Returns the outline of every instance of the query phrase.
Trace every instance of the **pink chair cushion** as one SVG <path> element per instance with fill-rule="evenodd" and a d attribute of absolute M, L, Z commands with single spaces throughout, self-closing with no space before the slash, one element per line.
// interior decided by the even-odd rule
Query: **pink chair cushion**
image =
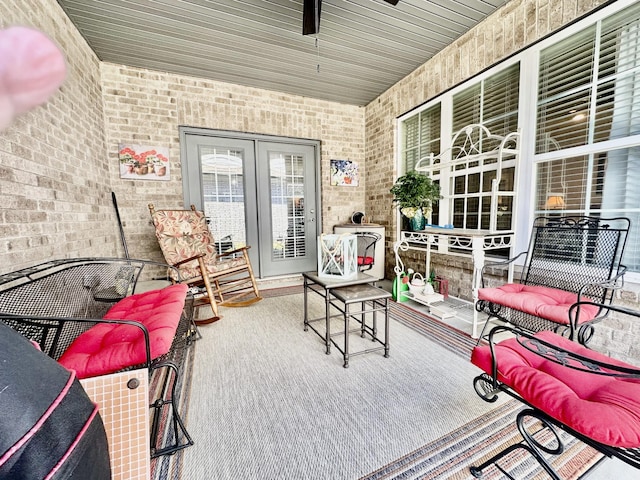
<path fill-rule="evenodd" d="M 479 300 L 486 300 L 501 305 L 561 324 L 569 325 L 569 308 L 577 301 L 577 294 L 558 289 L 542 286 L 531 286 L 519 284 L 506 284 L 497 288 L 482 288 L 477 291 Z M 582 305 L 580 309 L 578 324 L 592 320 L 598 314 L 598 308 L 590 305 Z"/>
<path fill-rule="evenodd" d="M 562 423 L 598 442 L 614 447 L 635 448 L 640 447 L 640 380 L 614 378 L 575 370 L 555 363 L 525 349 L 514 338 L 497 343 L 495 350 L 498 366 L 498 380 L 509 386 L 528 402 Z M 619 366 L 633 367 L 589 349 L 549 331 L 542 331 L 537 337 L 561 348 L 590 358 Z M 474 348 L 471 359 L 472 363 L 491 375 L 492 369 L 490 350 L 488 346 L 479 346 Z"/>
<path fill-rule="evenodd" d="M 372 265 L 374 262 L 374 257 L 366 256 L 359 256 L 358 255 L 357 260 L 358 265 Z"/>
<path fill-rule="evenodd" d="M 115 372 L 123 368 L 144 363 L 146 359 L 144 335 L 141 329 L 135 326 L 119 324 L 97 324 L 75 339 L 58 361 L 68 369 L 75 370 L 78 378 L 86 378 Z M 151 360 L 169 352 L 183 310 L 188 286 L 184 284 L 175 284 L 159 290 L 150 291 L 126 297 L 112 306 L 104 317 L 105 319 L 132 320 L 142 323 L 148 330 L 150 342 Z"/>

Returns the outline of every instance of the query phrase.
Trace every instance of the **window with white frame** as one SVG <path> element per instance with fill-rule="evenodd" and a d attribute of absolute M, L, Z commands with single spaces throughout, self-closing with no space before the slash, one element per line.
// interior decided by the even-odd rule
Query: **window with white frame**
<path fill-rule="evenodd" d="M 413 170 L 420 159 L 428 161 L 431 154 L 436 156 L 447 147 L 464 147 L 450 144 L 454 133 L 470 125 L 483 125 L 494 135 L 504 136 L 517 130 L 519 91 L 519 62 L 509 67 L 474 84 L 454 94 L 450 99 L 452 121 L 443 121 L 441 104 L 437 103 L 403 121 L 401 154 L 403 171 Z M 434 206 L 431 220 L 433 224 L 452 224 L 455 228 L 489 229 L 492 181 L 497 177 L 498 164 L 495 157 L 467 162 L 457 162 L 453 169 L 445 168 L 431 172 L 433 180 L 440 184 L 444 199 Z M 507 157 L 500 167 L 500 192 L 514 192 L 515 182 L 515 157 Z M 497 226 L 498 230 L 512 230 L 513 206 L 513 193 L 499 197 L 501 213 Z M 484 129 L 474 129 L 473 144 L 479 146 L 480 152 L 488 152 L 497 148 L 497 142 L 492 138 L 478 138 L 484 133 Z M 441 143 L 442 123 L 451 125 L 451 131 L 446 132 L 447 139 Z M 466 137 L 461 134 L 459 141 L 464 141 Z"/>
<path fill-rule="evenodd" d="M 402 155 L 404 166 L 404 171 L 409 171 L 414 169 L 419 160 L 433 152 L 437 155 L 440 151 L 441 117 L 441 105 L 438 103 L 429 109 L 425 110 L 406 120 L 404 124 L 404 134 L 402 140 Z"/>
<path fill-rule="evenodd" d="M 481 124 L 499 136 L 520 129 L 523 148 L 520 163 L 504 164 L 500 191 L 513 189 L 514 196 L 502 198 L 500 207 L 508 214 L 501 216 L 500 229 L 526 229 L 535 216 L 548 214 L 589 215 L 607 217 L 624 216 L 631 219 L 632 228 L 624 260 L 630 271 L 640 272 L 640 2 L 622 0 L 604 8 L 515 55 L 507 61 L 431 100 L 421 107 L 399 119 L 399 155 L 401 172 L 412 170 L 419 159 L 447 150 L 455 132 L 469 124 Z M 432 222 L 441 224 L 452 223 L 455 227 L 485 229 L 488 216 L 488 190 L 496 167 L 487 163 L 464 165 L 454 172 L 436 171 L 432 175 L 450 201 L 441 203 L 434 210 Z M 526 247 L 526 239 L 520 237 L 520 247 Z M 514 224 L 516 208 L 520 224 Z M 515 166 L 519 169 L 519 184 L 515 174 Z"/>
<path fill-rule="evenodd" d="M 640 272 L 640 4 L 636 4 L 607 17 L 545 49 L 540 52 L 539 79 L 536 115 L 537 123 L 534 161 L 536 166 L 535 214 L 543 214 L 550 210 L 565 214 L 580 214 L 605 217 L 625 216 L 631 219 L 632 229 L 624 260 L 630 270 Z"/>
<path fill-rule="evenodd" d="M 411 117 L 404 122 L 404 133 L 402 137 L 402 141 L 401 154 L 404 173 L 413 170 L 421 158 L 428 157 L 431 153 L 440 154 L 441 114 L 441 107 L 440 102 L 436 104 L 425 110 Z M 439 216 L 439 207 L 438 202 L 433 205 L 432 216 L 432 222 L 437 224 Z M 439 183 L 439 180 L 434 178 L 435 183 Z"/>

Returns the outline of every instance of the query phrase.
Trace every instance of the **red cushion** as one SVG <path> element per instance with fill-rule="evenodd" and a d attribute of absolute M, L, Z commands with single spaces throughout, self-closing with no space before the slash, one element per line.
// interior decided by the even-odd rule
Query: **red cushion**
<path fill-rule="evenodd" d="M 86 378 L 115 372 L 123 368 L 144 363 L 146 359 L 144 335 L 141 329 L 135 326 L 118 324 L 97 324 L 76 338 L 58 361 L 68 369 L 75 370 L 78 378 Z M 156 358 L 168 352 L 170 348 L 183 310 L 188 286 L 184 284 L 175 284 L 162 289 L 150 291 L 126 297 L 112 306 L 104 317 L 106 319 L 131 320 L 140 322 L 147 328 L 150 340 L 151 358 Z"/>
<path fill-rule="evenodd" d="M 531 286 L 519 284 L 506 284 L 498 288 L 482 288 L 477 291 L 479 300 L 485 300 L 561 324 L 569 325 L 569 309 L 577 300 L 577 294 L 558 289 L 541 286 Z M 591 305 L 580 306 L 578 324 L 592 320 L 598 314 L 598 308 Z"/>
<path fill-rule="evenodd" d="M 358 265 L 372 265 L 374 262 L 374 258 L 369 256 L 358 256 L 357 259 Z"/>
<path fill-rule="evenodd" d="M 531 404 L 566 425 L 596 441 L 610 446 L 630 448 L 640 447 L 640 380 L 622 379 L 582 372 L 557 364 L 527 350 L 514 339 L 508 339 L 495 345 L 495 352 L 498 363 L 498 380 L 509 386 Z M 540 338 L 563 349 L 597 360 L 620 366 L 633 367 L 589 349 L 549 331 L 544 331 L 535 335 Z M 491 375 L 491 354 L 488 345 L 473 348 L 471 362 Z"/>

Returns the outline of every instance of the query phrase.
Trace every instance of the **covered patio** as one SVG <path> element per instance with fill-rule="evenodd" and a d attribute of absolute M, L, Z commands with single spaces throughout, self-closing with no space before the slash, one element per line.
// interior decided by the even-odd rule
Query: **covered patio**
<path fill-rule="evenodd" d="M 220 247 L 249 245 L 261 291 L 302 283 L 301 274 L 317 261 L 316 238 L 358 218 L 383 230 L 384 287 L 390 290 L 397 273 L 394 244 L 413 235 L 389 192 L 399 176 L 419 170 L 438 183 L 442 196 L 427 216 L 427 228 L 508 237 L 510 242 L 482 252 L 486 259 L 501 260 L 526 249 L 534 219 L 541 215 L 625 216 L 631 219 L 624 286 L 614 297 L 615 304 L 638 310 L 640 287 L 640 203 L 637 186 L 640 169 L 640 100 L 638 93 L 640 7 L 633 1 L 461 1 L 381 0 L 269 1 L 255 0 L 130 2 L 126 1 L 0 0 L 0 30 L 17 24 L 41 30 L 62 50 L 68 71 L 63 85 L 45 104 L 18 116 L 0 134 L 0 275 L 58 258 L 125 257 L 163 261 L 147 205 L 178 210 L 199 202 Z M 473 302 L 477 261 L 473 249 L 440 243 L 410 250 L 403 258 L 405 268 L 445 279 L 454 302 Z M 478 123 L 499 136 L 518 135 L 520 151 L 503 159 L 461 163 L 447 171 L 447 151 L 456 146 L 455 133 Z M 640 364 L 635 324 L 612 316 L 598 326 L 597 350 L 633 364 Z M 319 32 L 302 36 L 303 12 L 317 11 L 320 2 L 323 10 L 314 22 Z M 221 315 L 261 317 L 260 303 Z M 145 150 L 146 171 L 124 159 Z M 492 137 L 479 135 L 481 156 L 493 150 Z M 346 181 L 336 182 L 335 170 L 345 171 L 345 165 L 358 171 Z M 296 182 L 295 168 L 304 169 L 305 191 Z M 277 199 L 260 196 L 268 188 L 278 191 Z M 272 210 L 281 215 L 281 223 L 267 219 Z M 471 336 L 465 324 L 455 323 L 455 329 Z M 408 303 L 416 312 L 428 313 L 419 304 Z M 293 239 L 306 235 L 303 249 Z M 584 478 L 597 479 L 602 467 Z M 113 194 L 118 198 L 118 216 L 114 212 Z"/>

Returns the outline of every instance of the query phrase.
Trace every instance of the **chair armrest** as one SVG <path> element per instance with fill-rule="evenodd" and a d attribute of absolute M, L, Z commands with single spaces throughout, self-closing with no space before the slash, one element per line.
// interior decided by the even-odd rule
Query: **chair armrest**
<path fill-rule="evenodd" d="M 244 246 L 235 249 L 226 251 L 216 255 L 216 259 L 220 259 L 225 257 L 234 255 L 237 253 L 246 253 L 250 247 L 251 246 Z"/>
<path fill-rule="evenodd" d="M 164 262 L 142 259 L 103 258 L 96 257 L 85 259 L 89 262 L 96 262 L 120 264 L 123 266 L 130 266 L 136 270 L 132 280 L 132 292 L 134 291 L 145 267 L 155 267 L 162 269 L 172 270 L 175 272 L 176 278 L 180 278 L 179 270 L 176 266 L 170 265 Z"/>
<path fill-rule="evenodd" d="M 176 267 L 177 267 L 191 261 L 196 260 L 199 258 L 203 257 L 206 255 L 203 253 L 199 253 L 201 254 L 195 255 L 193 256 L 176 263 L 171 266 Z"/>
<path fill-rule="evenodd" d="M 523 348 L 534 354 L 558 365 L 585 373 L 596 375 L 620 378 L 635 378 L 640 379 L 640 369 L 604 356 L 577 343 L 570 341 L 577 348 L 594 354 L 588 356 L 565 348 L 540 338 L 535 334 L 527 332 L 515 327 L 505 325 L 494 327 L 491 331 L 488 338 L 491 351 L 492 363 L 492 375 L 495 387 L 497 383 L 499 362 L 494 347 L 501 342 L 495 342 L 494 336 L 499 333 L 510 332 Z M 626 309 L 614 308 L 617 310 L 638 317 L 640 313 Z M 554 334 L 556 337 L 565 339 L 559 335 Z M 602 305 L 603 309 L 611 306 Z M 591 302 L 582 302 L 591 304 Z"/>
<path fill-rule="evenodd" d="M 620 265 L 620 270 L 618 274 L 610 279 L 600 282 L 591 282 L 583 284 L 578 291 L 577 296 L 577 302 L 569 309 L 569 320 L 573 332 L 577 332 L 579 328 L 580 308 L 584 305 L 588 305 L 595 306 L 599 308 L 598 312 L 590 322 L 599 321 L 606 317 L 609 313 L 609 305 L 592 301 L 594 297 L 589 297 L 586 292 L 590 287 L 598 287 L 602 289 L 604 298 L 612 300 L 613 291 L 621 290 L 624 286 L 624 275 L 627 269 L 625 266 Z M 606 294 L 607 290 L 611 290 L 611 294 Z M 628 314 L 634 314 L 630 311 L 627 311 Z M 605 310 L 604 315 L 601 313 Z"/>
<path fill-rule="evenodd" d="M 618 274 L 611 278 L 605 281 L 599 282 L 589 282 L 582 285 L 578 292 L 578 301 L 580 302 L 584 294 L 585 290 L 591 286 L 597 286 L 609 290 L 621 290 L 624 286 L 624 276 L 628 267 L 620 265 L 620 270 Z"/>
<path fill-rule="evenodd" d="M 497 262 L 486 262 L 481 270 L 481 287 L 484 288 L 485 286 L 484 275 L 485 277 L 485 269 L 492 268 L 500 268 L 504 269 L 508 268 L 510 264 L 514 263 L 517 260 L 524 255 L 528 253 L 527 251 L 523 251 L 516 255 L 516 256 L 506 260 Z"/>

